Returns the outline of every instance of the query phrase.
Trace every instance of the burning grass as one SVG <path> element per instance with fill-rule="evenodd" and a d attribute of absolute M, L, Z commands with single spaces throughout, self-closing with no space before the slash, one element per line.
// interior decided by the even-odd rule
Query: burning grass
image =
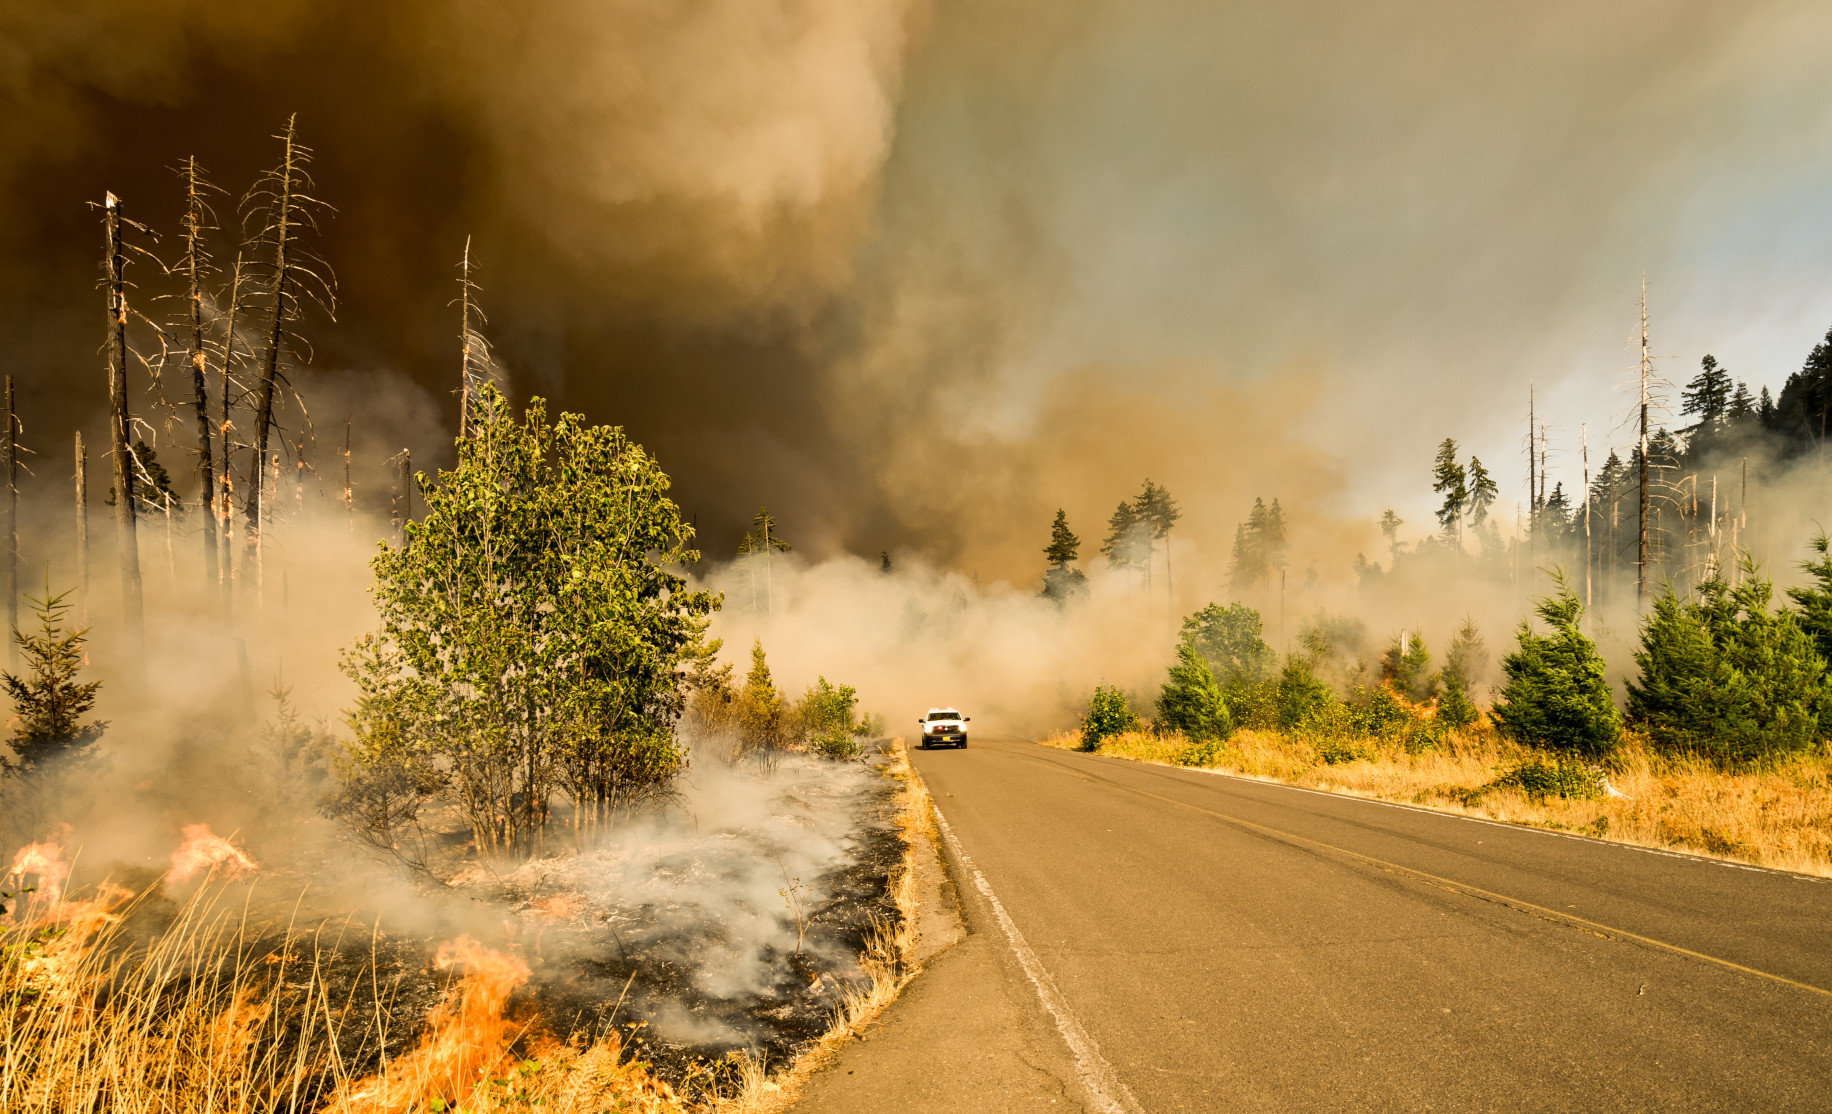
<path fill-rule="evenodd" d="M 170 871 L 131 890 L 109 883 L 73 890 L 68 847 L 55 838 L 22 848 L 0 890 L 14 894 L 0 923 L 0 1110 L 26 1112 L 315 1111 L 330 1114 L 402 1114 L 433 1110 L 752 1111 L 779 1108 L 824 1051 L 883 1008 L 908 979 L 910 883 L 904 833 L 917 831 L 926 812 L 899 748 L 892 748 L 884 763 L 903 787 L 876 777 L 859 853 L 818 879 L 821 905 L 808 913 L 809 954 L 758 953 L 780 971 L 763 991 L 719 999 L 695 984 L 705 972 L 643 939 L 643 926 L 669 924 L 672 912 L 659 897 L 640 910 L 607 907 L 587 890 L 562 887 L 524 896 L 500 947 L 463 934 L 440 943 L 327 923 L 266 923 L 256 918 L 247 875 L 259 866 L 246 851 L 200 826 L 187 829 Z M 669 1005 L 689 1017 L 743 1026 L 727 1040 L 685 1046 L 660 1022 Z M 692 937 L 670 943 L 679 951 L 732 949 L 733 940 Z M 609 936 L 602 971 L 591 966 L 594 949 Z M 819 807 L 854 807 L 860 801 L 841 795 Z"/>
<path fill-rule="evenodd" d="M 1103 740 L 1099 753 L 1141 761 L 1198 766 L 1288 784 L 1419 805 L 1446 811 L 1832 877 L 1832 762 L 1821 756 L 1793 759 L 1756 772 L 1731 773 L 1697 760 L 1665 757 L 1634 736 L 1602 772 L 1612 793 L 1563 797 L 1503 783 L 1504 775 L 1543 756 L 1505 741 L 1487 728 L 1451 732 L 1432 748 L 1412 753 L 1398 741 L 1375 737 L 1322 742 L 1275 730 L 1240 729 L 1222 747 L 1196 748 L 1179 735 L 1133 732 Z M 1046 745 L 1081 750 L 1080 733 L 1062 733 L 1045 740 Z"/>

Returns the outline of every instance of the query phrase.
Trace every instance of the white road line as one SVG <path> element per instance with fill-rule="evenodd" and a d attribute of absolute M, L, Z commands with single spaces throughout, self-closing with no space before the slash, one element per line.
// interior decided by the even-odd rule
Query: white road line
<path fill-rule="evenodd" d="M 1093 1109 L 1108 1114 L 1143 1114 L 1142 1108 L 1064 1002 L 1050 974 L 1029 946 L 986 880 L 962 846 L 937 807 L 935 815 L 942 833 L 961 865 L 971 876 L 975 886 L 989 904 L 1021 966 L 1073 1055 L 1082 1084 L 1088 1093 Z"/>

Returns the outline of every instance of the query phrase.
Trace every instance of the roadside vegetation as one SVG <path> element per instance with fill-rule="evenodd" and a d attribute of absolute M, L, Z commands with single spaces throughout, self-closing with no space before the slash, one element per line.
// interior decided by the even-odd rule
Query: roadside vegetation
<path fill-rule="evenodd" d="M 1260 778 L 1832 876 L 1832 684 L 1820 646 L 1832 605 L 1832 567 L 1824 538 L 1814 541 L 1809 584 L 1791 591 L 1792 607 L 1776 605 L 1769 580 L 1749 561 L 1682 594 L 1667 587 L 1643 625 L 1624 708 L 1617 708 L 1597 645 L 1583 630 L 1584 606 L 1561 575 L 1494 669 L 1480 633 L 1466 621 L 1437 668 L 1421 636 L 1404 633 L 1367 661 L 1360 624 L 1321 616 L 1305 626 L 1297 649 L 1279 661 L 1262 636 L 1260 615 L 1246 605 L 1211 605 L 1185 619 L 1175 660 L 1155 698 L 1133 698 L 1109 685 L 1091 695 L 1080 730 L 1046 739 L 1050 745 Z"/>

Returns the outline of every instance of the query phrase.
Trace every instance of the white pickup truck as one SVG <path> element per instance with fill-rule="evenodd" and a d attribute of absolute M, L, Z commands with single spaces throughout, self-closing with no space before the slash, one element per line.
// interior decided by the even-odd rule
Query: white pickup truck
<path fill-rule="evenodd" d="M 968 744 L 966 724 L 971 721 L 954 708 L 932 708 L 918 721 L 920 730 L 920 746 L 925 749 L 945 742 L 965 749 Z"/>

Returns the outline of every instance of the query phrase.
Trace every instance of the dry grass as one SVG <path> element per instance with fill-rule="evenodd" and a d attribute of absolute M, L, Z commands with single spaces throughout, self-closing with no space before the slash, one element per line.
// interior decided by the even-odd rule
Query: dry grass
<path fill-rule="evenodd" d="M 1704 762 L 1660 756 L 1634 737 L 1606 771 L 1610 785 L 1624 795 L 1585 799 L 1531 796 L 1518 789 L 1493 784 L 1500 773 L 1531 755 L 1484 728 L 1453 733 L 1441 746 L 1417 755 L 1380 738 L 1353 740 L 1349 748 L 1362 756 L 1330 765 L 1310 739 L 1278 731 L 1243 729 L 1218 752 L 1210 768 L 1271 781 L 1422 806 L 1501 821 L 1562 830 L 1644 846 L 1678 850 L 1805 873 L 1832 876 L 1832 763 L 1824 757 L 1798 758 L 1761 771 L 1730 774 Z M 1189 745 L 1181 736 L 1138 732 L 1104 740 L 1100 753 L 1142 761 L 1177 764 Z M 1066 749 L 1080 749 L 1080 734 L 1064 732 L 1043 742 Z"/>
<path fill-rule="evenodd" d="M 517 957 L 460 939 L 441 949 L 440 962 L 459 976 L 428 1017 L 426 1031 L 413 1046 L 385 1057 L 394 987 L 380 975 L 339 993 L 322 970 L 337 942 L 249 923 L 239 911 L 218 909 L 209 884 L 198 890 L 162 928 L 129 934 L 129 912 L 144 898 L 105 884 L 86 896 L 70 897 L 53 888 L 23 897 L 10 918 L 0 914 L 0 1109 L 10 1114 L 264 1114 L 286 1110 L 335 1114 L 398 1114 L 461 1109 L 468 1114 L 535 1108 L 559 1114 L 677 1114 L 760 1114 L 787 1106 L 805 1076 L 890 1003 L 913 974 L 914 907 L 913 849 L 930 819 L 928 799 L 898 743 L 889 773 L 902 780 L 897 820 L 906 837 L 906 854 L 891 883 L 899 917 L 876 925 L 860 963 L 867 979 L 849 991 L 828 1035 L 774 1076 L 753 1060 L 736 1062 L 722 1093 L 691 1102 L 628 1056 L 615 1036 L 587 1045 L 563 1042 L 513 1018 L 507 1002 L 529 973 Z"/>

